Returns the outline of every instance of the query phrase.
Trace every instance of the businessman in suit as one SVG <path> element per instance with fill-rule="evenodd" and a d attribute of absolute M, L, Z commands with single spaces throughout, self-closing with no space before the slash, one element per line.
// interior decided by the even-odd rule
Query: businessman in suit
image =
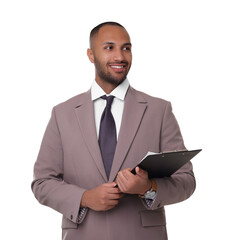
<path fill-rule="evenodd" d="M 195 179 L 190 161 L 169 178 L 159 179 L 149 179 L 147 172 L 137 167 L 135 176 L 129 171 L 145 156 L 148 151 L 159 152 L 185 149 L 179 126 L 173 114 L 170 102 L 147 95 L 132 88 L 127 78 L 132 62 L 132 47 L 129 35 L 123 26 L 114 22 L 106 22 L 95 27 L 90 33 L 90 47 L 87 52 L 89 59 L 95 66 L 95 79 L 90 90 L 54 107 L 51 118 L 46 129 L 34 170 L 34 180 L 32 184 L 32 189 L 36 198 L 42 204 L 50 207 L 63 214 L 62 227 L 62 239 L 69 240 L 80 239 L 85 240 L 126 240 L 130 239 L 167 240 L 165 211 L 164 206 L 182 201 L 191 196 L 195 189 Z"/>

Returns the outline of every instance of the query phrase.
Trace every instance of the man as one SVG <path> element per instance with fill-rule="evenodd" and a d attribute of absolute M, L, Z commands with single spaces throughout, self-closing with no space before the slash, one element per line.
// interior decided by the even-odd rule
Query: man
<path fill-rule="evenodd" d="M 35 178 L 32 184 L 32 189 L 39 202 L 56 210 L 63 214 L 62 229 L 62 238 L 66 240 L 80 239 L 85 240 L 125 240 L 130 239 L 163 240 L 167 239 L 164 206 L 182 201 L 191 196 L 195 188 L 195 180 L 190 161 L 169 178 L 159 179 L 148 179 L 148 173 L 137 167 L 135 176 L 129 171 L 145 156 L 148 151 L 159 152 L 174 150 L 180 150 L 185 148 L 178 124 L 172 112 L 171 104 L 167 101 L 149 96 L 132 88 L 126 78 L 131 66 L 132 57 L 130 37 L 125 28 L 116 22 L 106 22 L 95 27 L 90 33 L 90 48 L 87 52 L 88 57 L 95 67 L 95 80 L 90 90 L 54 107 L 51 118 L 46 130 L 35 166 L 34 173 Z"/>

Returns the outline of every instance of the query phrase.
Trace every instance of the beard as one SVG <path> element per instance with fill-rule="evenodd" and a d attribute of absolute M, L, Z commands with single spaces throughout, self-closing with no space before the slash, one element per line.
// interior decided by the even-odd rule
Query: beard
<path fill-rule="evenodd" d="M 96 72 L 101 79 L 106 82 L 114 85 L 117 86 L 123 82 L 126 78 L 129 70 L 130 68 L 126 71 L 125 71 L 123 75 L 117 77 L 113 76 L 110 72 L 105 69 L 107 68 L 104 68 L 104 64 L 100 62 L 96 56 L 94 61 Z M 120 62 L 121 63 L 125 63 L 127 67 L 128 66 L 128 62 L 124 61 Z"/>

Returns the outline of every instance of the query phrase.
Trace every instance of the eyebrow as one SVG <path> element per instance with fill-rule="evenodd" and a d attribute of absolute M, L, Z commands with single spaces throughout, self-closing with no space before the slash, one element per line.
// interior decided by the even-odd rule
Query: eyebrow
<path fill-rule="evenodd" d="M 103 45 L 114 45 L 116 43 L 112 42 L 107 42 L 103 43 Z M 132 45 L 129 41 L 128 43 L 124 43 L 123 46 L 130 45 L 128 46 L 132 46 Z"/>

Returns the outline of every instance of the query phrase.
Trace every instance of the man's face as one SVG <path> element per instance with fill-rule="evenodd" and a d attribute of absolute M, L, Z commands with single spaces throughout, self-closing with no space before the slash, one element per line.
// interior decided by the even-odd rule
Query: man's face
<path fill-rule="evenodd" d="M 131 66 L 132 58 L 130 38 L 128 34 L 125 29 L 121 28 L 122 27 L 114 26 L 107 25 L 102 27 L 92 40 L 91 48 L 91 52 L 89 56 L 90 60 L 94 63 L 96 72 L 96 81 L 106 82 L 112 84 L 116 86 L 125 80 Z"/>

